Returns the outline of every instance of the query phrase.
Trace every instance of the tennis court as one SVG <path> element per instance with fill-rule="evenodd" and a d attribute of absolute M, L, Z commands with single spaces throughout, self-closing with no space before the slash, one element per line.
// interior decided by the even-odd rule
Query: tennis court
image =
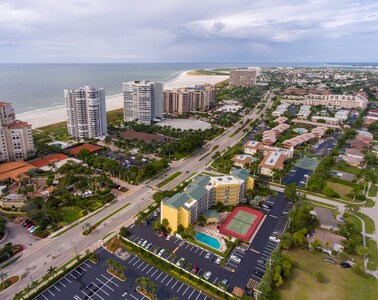
<path fill-rule="evenodd" d="M 259 225 L 263 218 L 263 214 L 261 212 L 248 207 L 236 207 L 227 217 L 223 223 L 219 226 L 219 230 L 221 234 L 238 238 L 244 242 L 249 242 Z"/>
<path fill-rule="evenodd" d="M 315 171 L 315 170 L 319 164 L 320 164 L 321 160 L 318 160 L 307 157 L 305 157 L 298 160 L 297 161 L 294 165 L 296 167 L 306 170 L 311 171 Z"/>
<path fill-rule="evenodd" d="M 246 235 L 245 234 L 256 219 L 256 216 L 251 214 L 244 211 L 239 211 L 236 215 L 226 227 L 227 229 L 238 233 L 242 235 Z"/>

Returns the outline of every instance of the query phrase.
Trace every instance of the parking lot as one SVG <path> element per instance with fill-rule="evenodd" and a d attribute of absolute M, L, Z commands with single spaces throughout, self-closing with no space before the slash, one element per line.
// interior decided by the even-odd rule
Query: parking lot
<path fill-rule="evenodd" d="M 340 134 L 335 133 L 325 140 L 321 139 L 316 142 L 311 148 L 310 151 L 316 155 L 317 156 L 324 156 L 328 155 L 329 151 L 333 150 L 335 148 L 337 144 L 337 140 L 340 135 Z"/>
<path fill-rule="evenodd" d="M 235 286 L 244 288 L 250 278 L 259 279 L 253 277 L 253 271 L 260 269 L 265 272 L 265 265 L 258 262 L 260 258 L 267 260 L 270 256 L 273 250 L 277 247 L 278 243 L 269 240 L 269 236 L 278 236 L 282 234 L 288 221 L 286 213 L 292 208 L 293 204 L 289 202 L 284 197 L 282 193 L 277 196 L 270 196 L 267 201 L 272 204 L 271 210 L 266 216 L 254 238 L 250 246 L 243 249 L 234 249 L 223 266 L 216 264 L 217 255 L 213 254 L 211 258 L 205 258 L 208 251 L 198 246 L 173 236 L 170 241 L 154 232 L 151 225 L 142 226 L 133 226 L 129 228 L 130 234 L 129 239 L 136 243 L 141 240 L 146 240 L 154 245 L 149 249 L 154 251 L 156 247 L 165 249 L 166 251 L 163 257 L 175 264 L 181 258 L 185 258 L 185 263 L 182 267 L 186 268 L 189 262 L 190 269 L 196 266 L 199 268 L 198 276 L 202 276 L 209 270 L 212 274 L 209 282 L 218 285 L 221 281 L 225 279 L 229 282 L 228 291 L 232 291 Z M 242 259 L 240 263 L 230 258 L 233 254 Z"/>
<path fill-rule="evenodd" d="M 98 156 L 109 158 L 115 160 L 123 167 L 128 169 L 132 166 L 138 166 L 143 165 L 148 163 L 148 161 L 144 159 L 140 160 L 139 161 L 136 157 L 130 156 L 129 156 L 119 153 L 115 153 L 111 151 L 105 151 L 97 153 L 95 154 Z"/>
<path fill-rule="evenodd" d="M 136 291 L 136 279 L 140 277 L 148 277 L 156 284 L 157 288 L 156 294 L 158 299 L 169 299 L 175 297 L 182 299 L 204 300 L 211 299 L 202 293 L 168 275 L 151 265 L 141 260 L 137 257 L 133 255 L 127 254 L 123 260 L 101 248 L 98 252 L 99 256 L 99 262 L 94 264 L 88 260 L 69 273 L 48 289 L 35 298 L 36 300 L 59 299 L 65 300 L 68 299 L 80 300 L 89 299 L 99 300 L 110 299 L 122 299 L 135 300 L 148 299 Z M 107 267 L 105 263 L 107 259 L 117 260 L 127 267 L 125 273 L 126 279 L 125 283 L 121 281 L 107 272 Z"/>
<path fill-rule="evenodd" d="M 295 167 L 293 167 L 283 179 L 282 184 L 286 185 L 295 182 L 299 188 L 303 188 L 306 186 L 308 178 L 310 177 L 313 172 L 314 171 L 306 170 L 301 168 Z"/>

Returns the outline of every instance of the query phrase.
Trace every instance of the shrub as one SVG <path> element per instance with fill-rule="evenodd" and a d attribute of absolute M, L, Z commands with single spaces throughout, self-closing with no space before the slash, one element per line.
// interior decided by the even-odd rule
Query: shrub
<path fill-rule="evenodd" d="M 315 279 L 319 282 L 325 282 L 325 277 L 324 273 L 318 270 L 316 271 L 315 271 L 314 275 Z"/>

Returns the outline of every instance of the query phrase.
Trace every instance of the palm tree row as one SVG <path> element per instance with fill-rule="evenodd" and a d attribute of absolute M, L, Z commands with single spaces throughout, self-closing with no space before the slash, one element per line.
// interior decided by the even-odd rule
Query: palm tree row
<path fill-rule="evenodd" d="M 106 265 L 108 266 L 109 270 L 119 274 L 122 277 L 124 277 L 124 273 L 126 269 L 126 266 L 123 265 L 117 261 L 109 259 L 107 260 L 106 261 Z"/>
<path fill-rule="evenodd" d="M 157 287 L 151 279 L 147 277 L 140 277 L 136 279 L 136 282 L 140 288 L 146 292 L 151 294 L 152 295 L 152 299 L 156 299 L 156 297 L 155 292 L 157 291 Z"/>

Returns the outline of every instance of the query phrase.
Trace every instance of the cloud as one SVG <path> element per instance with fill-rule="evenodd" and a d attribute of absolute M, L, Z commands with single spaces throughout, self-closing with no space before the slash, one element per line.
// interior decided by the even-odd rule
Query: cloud
<path fill-rule="evenodd" d="M 163 0 L 158 1 L 148 0 L 131 1 L 119 0 L 106 1 L 96 0 L 67 0 L 63 1 L 47 0 L 0 0 L 0 61 L 5 62 L 49 61 L 58 62 L 177 62 L 181 62 L 291 61 L 311 59 L 315 61 L 344 60 L 376 60 L 378 31 L 378 3 L 374 0 L 367 0 L 360 3 L 349 0 L 254 0 L 209 0 L 205 1 Z"/>

